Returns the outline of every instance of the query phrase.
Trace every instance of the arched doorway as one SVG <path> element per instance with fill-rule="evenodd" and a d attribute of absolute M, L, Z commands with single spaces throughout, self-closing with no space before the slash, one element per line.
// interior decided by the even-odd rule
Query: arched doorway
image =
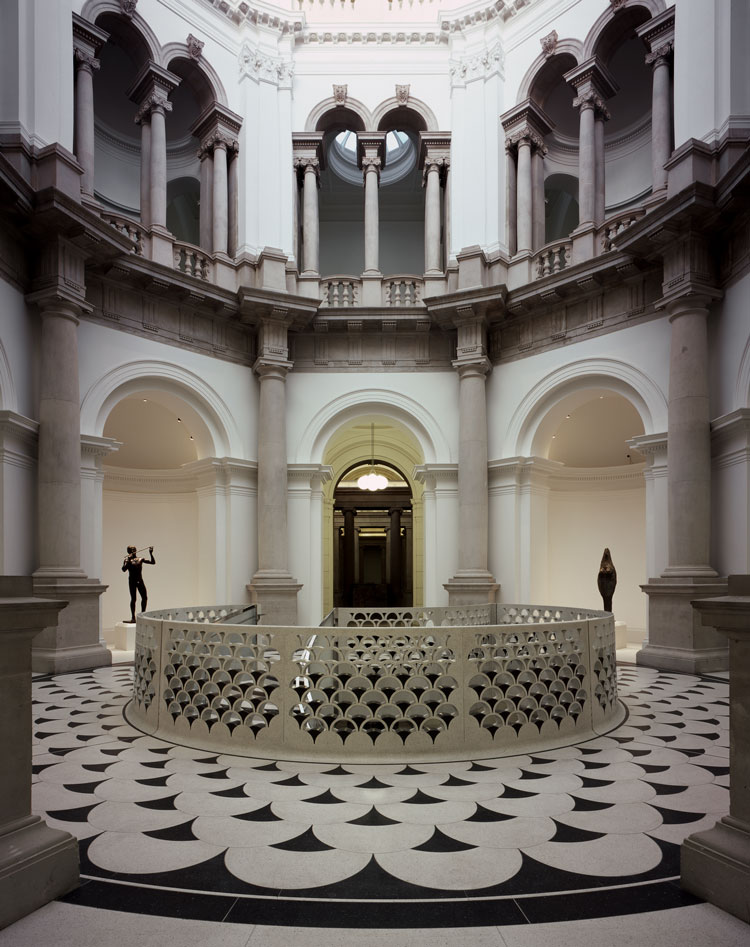
<path fill-rule="evenodd" d="M 354 465 L 343 474 L 336 484 L 333 503 L 334 607 L 348 607 L 409 606 L 413 604 L 413 521 L 411 488 L 403 474 L 395 467 L 373 458 L 370 463 Z M 377 490 L 363 489 L 358 482 L 373 474 L 386 484 Z"/>

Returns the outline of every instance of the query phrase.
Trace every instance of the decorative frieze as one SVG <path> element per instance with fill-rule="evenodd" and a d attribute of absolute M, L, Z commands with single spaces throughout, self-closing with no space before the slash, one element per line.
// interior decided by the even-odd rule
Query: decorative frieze
<path fill-rule="evenodd" d="M 486 80 L 494 76 L 504 77 L 505 54 L 502 45 L 498 40 L 493 46 L 452 62 L 450 66 L 451 85 L 459 87 L 478 80 Z"/>
<path fill-rule="evenodd" d="M 239 57 L 240 78 L 249 78 L 257 82 L 262 81 L 276 85 L 281 89 L 291 88 L 294 71 L 294 64 L 279 57 L 273 56 L 246 41 L 242 46 Z"/>

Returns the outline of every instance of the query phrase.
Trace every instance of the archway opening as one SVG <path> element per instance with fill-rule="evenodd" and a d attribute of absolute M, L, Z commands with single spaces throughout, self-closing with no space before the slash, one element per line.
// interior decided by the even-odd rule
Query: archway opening
<path fill-rule="evenodd" d="M 207 425 L 196 410 L 174 392 L 145 387 L 141 390 L 130 392 L 113 406 L 105 422 L 103 434 L 118 441 L 122 446 L 103 464 L 102 517 L 102 579 L 109 587 L 102 597 L 102 625 L 106 639 L 111 638 L 115 624 L 128 618 L 129 598 L 127 579 L 120 571 L 128 544 L 144 551 L 139 555 L 148 556 L 148 546 L 154 546 L 157 568 L 144 570 L 150 609 L 193 602 L 204 579 L 202 575 L 201 547 L 210 511 L 201 509 L 194 467 L 200 459 L 213 454 L 213 442 Z"/>
<path fill-rule="evenodd" d="M 408 606 L 413 604 L 413 527 L 412 494 L 408 481 L 398 468 L 375 458 L 365 463 L 356 463 L 343 473 L 336 484 L 333 501 L 334 561 L 334 607 L 349 607 Z M 385 487 L 372 491 L 361 487 L 357 481 L 373 472 L 385 480 Z"/>
<path fill-rule="evenodd" d="M 571 175 L 558 173 L 549 175 L 545 181 L 545 243 L 561 240 L 569 236 L 579 223 L 578 178 Z"/>

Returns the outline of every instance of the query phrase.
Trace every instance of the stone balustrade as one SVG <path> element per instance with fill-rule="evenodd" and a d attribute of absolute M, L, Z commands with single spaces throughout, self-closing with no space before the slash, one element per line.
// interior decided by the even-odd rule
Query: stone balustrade
<path fill-rule="evenodd" d="M 572 245 L 570 239 L 549 244 L 541 249 L 535 257 L 536 269 L 535 278 L 539 279 L 547 276 L 556 274 L 570 265 Z"/>
<path fill-rule="evenodd" d="M 145 229 L 138 223 L 126 217 L 109 214 L 102 214 L 103 219 L 116 229 L 120 233 L 131 239 L 135 244 L 134 251 L 136 255 L 143 256 L 145 245 Z"/>
<path fill-rule="evenodd" d="M 424 281 L 418 277 L 407 275 L 388 276 L 383 282 L 383 289 L 384 295 L 383 304 L 388 307 L 411 306 L 420 305 L 424 285 Z"/>
<path fill-rule="evenodd" d="M 332 276 L 321 281 L 321 305 L 336 308 L 345 308 L 359 306 L 361 297 L 361 280 L 354 277 L 344 276 Z"/>
<path fill-rule="evenodd" d="M 547 748 L 588 739 L 618 726 L 626 714 L 617 699 L 614 619 L 606 612 L 521 605 L 408 609 L 346 609 L 328 617 L 326 627 L 279 627 L 229 623 L 224 615 L 232 606 L 216 606 L 142 614 L 137 620 L 134 696 L 127 710 L 127 719 L 140 730 L 185 745 L 234 754 L 267 758 L 371 761 L 492 757 Z"/>
<path fill-rule="evenodd" d="M 620 233 L 643 216 L 645 212 L 643 209 L 631 209 L 607 220 L 602 227 L 600 231 L 600 242 L 601 252 L 605 253 L 615 249 L 614 242 L 614 238 Z"/>
<path fill-rule="evenodd" d="M 188 243 L 180 242 L 174 242 L 174 268 L 186 274 L 208 282 L 211 276 L 211 258 L 198 247 Z"/>

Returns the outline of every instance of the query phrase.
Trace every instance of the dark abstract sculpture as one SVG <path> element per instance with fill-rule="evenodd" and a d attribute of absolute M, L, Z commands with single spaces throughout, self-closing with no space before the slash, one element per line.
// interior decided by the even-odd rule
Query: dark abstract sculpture
<path fill-rule="evenodd" d="M 146 611 L 147 599 L 147 590 L 142 575 L 142 564 L 156 564 L 153 552 L 153 546 L 149 546 L 150 559 L 138 558 L 136 546 L 127 546 L 127 557 L 123 560 L 122 571 L 128 573 L 131 616 L 125 623 L 135 623 L 135 608 L 137 592 L 141 597 L 141 612 Z"/>
<path fill-rule="evenodd" d="M 602 597 L 604 611 L 612 612 L 612 602 L 613 596 L 617 582 L 617 574 L 611 556 L 609 548 L 605 548 L 600 565 L 597 580 L 598 589 Z"/>

